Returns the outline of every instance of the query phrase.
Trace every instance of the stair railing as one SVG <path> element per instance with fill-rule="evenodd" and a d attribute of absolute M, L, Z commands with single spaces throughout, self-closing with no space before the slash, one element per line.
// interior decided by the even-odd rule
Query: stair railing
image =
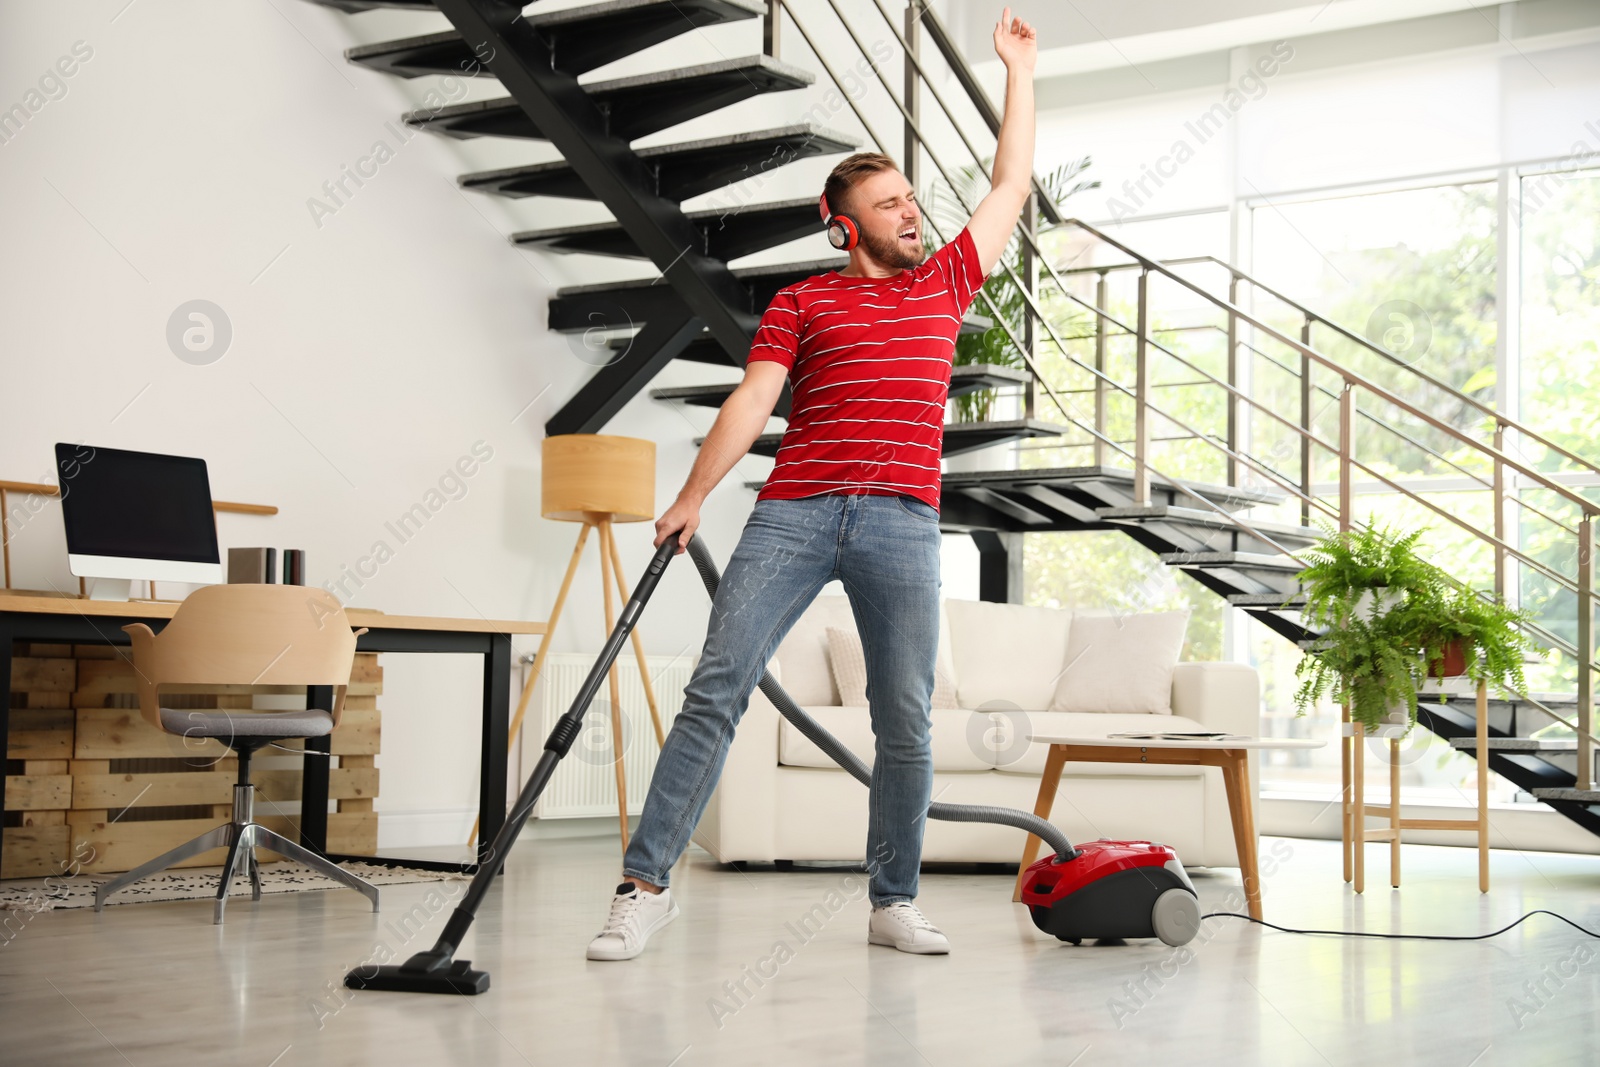
<path fill-rule="evenodd" d="M 1257 293 L 1269 296 L 1302 317 L 1302 341 L 1309 337 L 1313 327 L 1321 327 L 1369 352 L 1427 386 L 1438 390 L 1451 401 L 1469 407 L 1492 422 L 1490 438 L 1501 451 L 1518 442 L 1537 444 L 1576 469 L 1562 474 L 1600 479 L 1600 466 L 1470 395 L 1456 389 L 1428 372 L 1332 319 L 1312 309 L 1226 261 L 1209 255 L 1167 259 L 1162 261 L 1169 268 L 1200 265 L 1214 266 L 1225 272 L 1229 279 L 1229 302 L 1243 306 L 1239 292 L 1239 283 L 1246 283 Z M 1140 269 L 1138 261 L 1060 269 L 1062 277 L 1096 274 L 1103 278 L 1110 274 Z M 1448 460 L 1430 448 L 1431 455 L 1478 480 L 1488 489 L 1492 483 Z M 1279 364 L 1281 369 L 1298 376 L 1299 370 Z M 1411 439 L 1412 446 L 1428 449 L 1423 443 Z M 1328 389 L 1312 384 L 1313 390 L 1329 393 Z M 1542 516 L 1551 522 L 1559 522 L 1546 514 Z M 1256 349 L 1256 354 L 1268 358 L 1267 354 Z M 1250 347 L 1246 342 L 1236 341 L 1241 346 Z"/>

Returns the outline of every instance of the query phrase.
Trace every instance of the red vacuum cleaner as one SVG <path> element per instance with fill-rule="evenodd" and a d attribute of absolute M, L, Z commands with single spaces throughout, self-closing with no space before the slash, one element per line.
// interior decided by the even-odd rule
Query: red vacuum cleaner
<path fill-rule="evenodd" d="M 1100 839 L 1074 848 L 1070 854 L 1049 856 L 1031 865 L 1025 873 L 1021 897 L 1037 928 L 1075 946 L 1086 939 L 1157 938 L 1174 947 L 1188 943 L 1199 931 L 1200 914 L 1196 892 L 1172 848 L 1147 841 L 1119 841 Z"/>
<path fill-rule="evenodd" d="M 1036 925 L 1063 940 L 1158 937 L 1172 946 L 1187 943 L 1198 931 L 1199 913 L 1194 891 L 1171 849 L 1146 842 L 1095 841 L 1076 849 L 1054 825 L 1034 815 L 1007 807 L 930 803 L 930 819 L 1009 825 L 1033 833 L 1051 847 L 1055 854 L 1031 866 L 1024 896 Z M 676 534 L 661 543 L 570 708 L 555 725 L 534 768 L 464 896 L 434 946 L 401 964 L 361 967 L 346 974 L 345 985 L 354 989 L 465 995 L 486 993 L 491 976 L 453 957 L 553 771 L 578 736 L 582 719 L 676 549 Z M 787 719 L 860 783 L 870 785 L 871 769 L 815 721 L 766 672 L 759 687 Z M 700 536 L 693 536 L 687 550 L 714 600 L 721 578 Z"/>

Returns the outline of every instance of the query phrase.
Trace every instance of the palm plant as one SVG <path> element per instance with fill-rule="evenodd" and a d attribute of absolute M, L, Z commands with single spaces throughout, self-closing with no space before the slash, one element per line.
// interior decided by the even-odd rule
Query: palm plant
<path fill-rule="evenodd" d="M 925 209 L 946 239 L 952 239 L 966 223 L 971 211 L 989 190 L 989 182 L 976 164 L 955 171 L 953 185 L 937 177 L 923 198 Z M 988 300 L 977 299 L 973 310 L 989 318 L 998 313 L 1018 336 L 1022 335 L 1028 307 L 1023 293 L 1006 271 L 1007 265 L 1021 277 L 1022 243 L 1014 233 L 996 267 L 982 289 Z M 981 334 L 962 334 L 957 341 L 953 365 L 989 364 L 1020 368 L 1026 365 L 1004 328 L 997 322 Z M 1088 156 L 1060 166 L 1040 177 L 1040 184 L 1058 210 L 1073 196 L 1100 186 L 1099 180 L 1082 180 L 1082 174 L 1091 164 Z M 955 421 L 989 421 L 997 396 L 996 390 L 980 390 L 953 399 Z M 1038 234 L 1053 227 L 1040 213 L 1034 221 Z M 932 251 L 938 238 L 925 229 L 924 238 Z M 984 161 L 984 168 L 992 173 L 992 156 Z"/>

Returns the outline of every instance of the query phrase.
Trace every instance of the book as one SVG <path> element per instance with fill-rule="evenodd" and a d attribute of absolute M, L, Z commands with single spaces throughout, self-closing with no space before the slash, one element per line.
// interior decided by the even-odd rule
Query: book
<path fill-rule="evenodd" d="M 276 584 L 277 549 L 270 547 L 228 548 L 227 582 L 231 584 Z"/>
<path fill-rule="evenodd" d="M 1220 732 L 1198 731 L 1165 731 L 1147 732 L 1132 731 L 1107 734 L 1108 738 L 1138 740 L 1250 741 L 1256 739 L 1251 736 Z"/>

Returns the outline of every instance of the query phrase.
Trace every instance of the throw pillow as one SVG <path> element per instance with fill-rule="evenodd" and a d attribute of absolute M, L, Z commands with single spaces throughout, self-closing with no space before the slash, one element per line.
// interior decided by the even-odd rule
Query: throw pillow
<path fill-rule="evenodd" d="M 1058 680 L 1073 614 L 1068 610 L 1041 606 L 948 599 L 946 605 L 951 631 L 960 706 L 969 709 L 1008 706 L 1026 711 L 1042 711 L 1049 706 Z"/>
<path fill-rule="evenodd" d="M 1177 611 L 1124 615 L 1092 615 L 1075 613 L 1069 630 L 1065 661 L 1049 711 L 1170 714 L 1172 675 L 1180 654 L 1190 611 Z"/>

